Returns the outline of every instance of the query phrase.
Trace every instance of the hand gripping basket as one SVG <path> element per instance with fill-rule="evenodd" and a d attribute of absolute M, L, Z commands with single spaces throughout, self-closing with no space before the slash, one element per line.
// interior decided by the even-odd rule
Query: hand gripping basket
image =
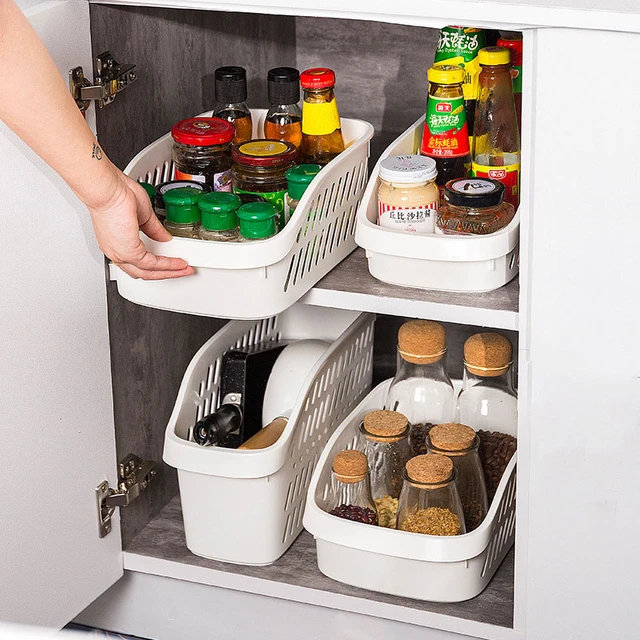
<path fill-rule="evenodd" d="M 123 297 L 135 303 L 158 308 L 220 318 L 257 319 L 276 315 L 292 305 L 356 247 L 354 239 L 357 209 L 367 181 L 369 144 L 374 132 L 373 126 L 363 121 L 343 118 L 341 127 L 348 148 L 325 167 L 312 182 L 301 199 L 292 218 L 281 232 L 267 240 L 248 243 L 220 243 L 174 237 L 170 242 L 155 242 L 142 235 L 146 247 L 154 254 L 184 258 L 197 272 L 192 276 L 175 280 L 147 281 L 133 279 L 119 269 L 115 269 L 118 291 Z M 156 184 L 172 179 L 174 166 L 171 161 L 172 137 L 167 134 L 140 152 L 127 166 L 125 173 L 135 179 Z M 253 110 L 254 136 L 260 137 L 266 110 Z"/>
<path fill-rule="evenodd" d="M 165 434 L 164 461 L 177 469 L 187 546 L 195 554 L 216 560 L 251 565 L 271 564 L 282 555 L 300 533 L 308 484 L 323 447 L 338 425 L 367 393 L 371 386 L 374 316 L 347 311 L 339 311 L 296 305 L 279 316 L 257 322 L 231 321 L 205 344 L 194 357 L 187 369 Z M 237 450 L 218 447 L 202 447 L 187 440 L 189 429 L 200 419 L 218 407 L 221 359 L 224 352 L 235 346 L 245 346 L 280 337 L 288 339 L 315 338 L 334 342 L 307 377 L 284 432 L 274 445 L 262 450 Z"/>
<path fill-rule="evenodd" d="M 319 569 L 326 575 L 341 582 L 384 593 L 437 602 L 459 602 L 475 597 L 486 587 L 514 542 L 515 531 L 516 455 L 512 458 L 504 474 L 485 520 L 477 529 L 468 534 L 452 537 L 429 536 L 357 523 L 330 515 L 323 510 L 327 502 L 333 456 L 342 449 L 355 447 L 360 423 L 367 412 L 380 408 L 384 405 L 390 380 L 376 387 L 334 433 L 324 450 L 311 480 L 304 518 L 304 527 L 315 536 Z"/>
<path fill-rule="evenodd" d="M 370 273 L 379 280 L 392 284 L 417 288 L 448 291 L 479 292 L 497 289 L 512 280 L 518 274 L 520 212 L 518 211 L 508 226 L 494 234 L 471 236 L 409 233 L 381 227 L 377 224 L 378 214 L 377 192 L 380 184 L 379 173 L 380 163 L 389 156 L 416 153 L 420 146 L 424 124 L 423 116 L 386 149 L 375 167 L 359 208 L 357 218 L 356 243 L 365 249 Z"/>

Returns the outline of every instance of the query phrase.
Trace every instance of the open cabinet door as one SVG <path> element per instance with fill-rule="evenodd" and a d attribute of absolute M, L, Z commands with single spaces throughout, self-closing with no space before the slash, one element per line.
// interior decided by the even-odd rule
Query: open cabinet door
<path fill-rule="evenodd" d="M 114 520 L 112 533 L 99 539 L 95 487 L 106 479 L 114 487 L 116 471 L 104 262 L 93 236 L 88 211 L 57 176 L 0 122 L 0 184 L 4 193 L 0 214 L 0 620 L 61 627 L 116 581 L 123 574 L 119 522 Z M 71 68 L 82 64 L 88 77 L 92 70 L 88 3 L 76 0 L 48 1 L 18 0 L 65 77 Z"/>

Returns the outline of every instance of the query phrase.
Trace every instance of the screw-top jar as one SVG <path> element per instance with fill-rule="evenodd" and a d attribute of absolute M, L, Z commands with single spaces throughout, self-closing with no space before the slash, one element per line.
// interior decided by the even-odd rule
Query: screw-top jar
<path fill-rule="evenodd" d="M 398 505 L 398 521 L 397 528 L 406 531 L 430 535 L 452 536 L 466 533 L 462 506 L 457 488 L 457 472 L 450 458 L 441 455 L 425 454 L 412 458 L 406 463 L 403 475 L 403 486 Z"/>
<path fill-rule="evenodd" d="M 246 70 L 239 66 L 218 67 L 215 71 L 215 93 L 216 105 L 213 111 L 214 116 L 225 120 L 234 125 L 235 135 L 233 139 L 235 145 L 252 139 L 252 119 L 251 112 L 246 104 L 247 94 Z"/>
<path fill-rule="evenodd" d="M 193 118 L 179 122 L 173 127 L 171 132 L 174 142 L 172 153 L 172 157 L 175 164 L 175 178 L 181 180 L 191 180 L 208 184 L 215 191 L 231 191 L 231 160 L 230 149 L 234 134 L 234 129 L 232 124 L 218 118 Z"/>
<path fill-rule="evenodd" d="M 237 211 L 242 204 L 238 196 L 231 193 L 210 193 L 202 196 L 198 202 L 201 213 L 201 225 L 199 231 L 199 239 L 226 242 L 234 242 L 238 240 L 239 234 Z"/>
<path fill-rule="evenodd" d="M 286 175 L 288 185 L 288 189 L 285 200 L 285 222 L 286 224 L 298 205 L 299 201 L 314 178 L 321 170 L 320 165 L 314 164 L 302 164 L 293 167 L 287 170 Z"/>
<path fill-rule="evenodd" d="M 435 182 L 437 175 L 436 160 L 418 155 L 408 155 L 404 156 L 394 156 L 384 159 L 380 166 L 380 185 L 378 191 L 378 201 L 379 207 L 378 224 L 383 227 L 401 231 L 425 233 L 433 233 L 436 213 L 439 202 L 439 192 Z"/>
<path fill-rule="evenodd" d="M 171 190 L 179 188 L 188 187 L 196 189 L 202 193 L 207 193 L 211 192 L 211 187 L 207 184 L 191 180 L 175 180 L 159 184 L 156 188 L 157 193 L 154 202 L 155 213 L 162 222 L 166 217 L 164 200 L 163 198 L 164 194 Z"/>
<path fill-rule="evenodd" d="M 198 238 L 201 215 L 198 202 L 203 193 L 190 187 L 185 187 L 171 190 L 164 194 L 164 199 L 166 215 L 166 219 L 164 223 L 165 228 L 175 237 L 190 238 Z"/>
<path fill-rule="evenodd" d="M 436 217 L 437 232 L 450 235 L 476 235 L 493 233 L 507 226 L 514 216 L 515 212 L 514 206 L 504 201 L 505 186 L 496 180 L 484 178 L 467 178 L 469 179 L 452 180 L 445 185 L 444 194 L 444 204 L 440 208 Z"/>
<path fill-rule="evenodd" d="M 267 77 L 267 84 L 268 98 L 270 106 L 265 119 L 264 128 L 264 138 L 282 140 L 292 144 L 297 148 L 301 147 L 302 129 L 301 125 L 302 113 L 299 103 L 300 99 L 300 92 L 299 71 L 291 67 L 280 67 L 269 70 Z"/>
<path fill-rule="evenodd" d="M 327 509 L 331 515 L 366 524 L 377 525 L 377 518 L 375 506 L 371 494 L 367 457 L 361 451 L 349 450 L 344 450 L 335 455 L 332 468 L 331 487 L 331 492 Z"/>
<path fill-rule="evenodd" d="M 237 216 L 239 221 L 240 239 L 243 242 L 267 239 L 277 234 L 278 230 L 277 225 L 277 212 L 274 206 L 267 202 L 253 202 L 241 206 L 237 211 Z"/>
<path fill-rule="evenodd" d="M 463 509 L 467 533 L 473 531 L 483 522 L 488 510 L 488 503 L 487 492 L 483 470 L 478 451 L 480 444 L 479 438 L 471 427 L 457 423 L 445 423 L 433 427 L 427 435 L 427 447 L 429 453 L 447 456 L 451 459 L 458 474 L 458 489 Z"/>

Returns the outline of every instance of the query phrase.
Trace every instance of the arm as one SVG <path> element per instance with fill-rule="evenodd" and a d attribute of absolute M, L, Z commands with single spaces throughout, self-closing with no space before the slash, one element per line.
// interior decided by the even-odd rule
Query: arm
<path fill-rule="evenodd" d="M 155 216 L 146 192 L 111 163 L 90 130 L 51 58 L 37 35 L 13 0 L 0 0 L 0 119 L 11 129 L 63 178 L 81 201 L 88 207 L 100 249 L 127 273 L 135 278 L 158 279 L 191 275 L 194 271 L 182 259 L 156 256 L 148 252 L 139 237 L 139 229 L 154 240 L 167 241 L 172 238 Z M 41 99 L 41 92 L 47 96 L 46 101 Z"/>

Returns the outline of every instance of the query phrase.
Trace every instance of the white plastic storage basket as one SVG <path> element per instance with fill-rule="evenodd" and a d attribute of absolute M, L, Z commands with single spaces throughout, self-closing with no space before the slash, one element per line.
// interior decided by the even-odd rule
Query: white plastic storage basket
<path fill-rule="evenodd" d="M 163 457 L 166 463 L 177 469 L 187 546 L 194 554 L 213 559 L 242 564 L 261 565 L 272 563 L 281 556 L 300 533 L 308 484 L 323 447 L 335 429 L 371 388 L 374 315 L 345 311 L 336 311 L 296 305 L 279 316 L 257 322 L 231 321 L 204 345 L 193 358 L 186 372 L 166 431 Z M 220 367 L 223 353 L 232 347 L 251 345 L 276 338 L 295 339 L 315 338 L 334 342 L 309 374 L 299 395 L 285 431 L 273 446 L 259 450 L 237 450 L 218 447 L 202 447 L 188 440 L 188 431 L 196 422 L 219 406 Z"/>
<path fill-rule="evenodd" d="M 355 248 L 356 212 L 367 182 L 369 149 L 369 142 L 374 132 L 372 125 L 363 121 L 343 118 L 342 127 L 347 149 L 327 165 L 312 182 L 298 204 L 295 214 L 282 231 L 270 239 L 248 243 L 217 243 L 177 237 L 166 243 L 156 242 L 142 235 L 146 247 L 155 254 L 183 258 L 197 271 L 193 276 L 174 280 L 146 281 L 133 279 L 119 269 L 115 269 L 119 294 L 131 301 L 146 306 L 201 315 L 225 318 L 256 319 L 276 315 L 292 305 Z M 168 133 L 140 152 L 127 166 L 125 173 L 135 179 L 157 184 L 173 178 L 173 165 L 171 161 L 172 139 Z M 260 137 L 266 110 L 253 110 L 254 136 Z"/>
<path fill-rule="evenodd" d="M 478 292 L 496 289 L 511 281 L 518 273 L 519 224 L 520 216 L 519 210 L 509 225 L 496 233 L 483 236 L 462 236 L 409 233 L 380 227 L 377 223 L 378 211 L 379 166 L 384 159 L 390 156 L 416 153 L 420 147 L 424 122 L 423 116 L 390 145 L 381 156 L 368 184 L 358 211 L 356 234 L 356 243 L 365 249 L 370 273 L 379 280 L 393 284 L 417 288 L 451 291 Z"/>
<path fill-rule="evenodd" d="M 332 458 L 338 451 L 356 446 L 359 426 L 365 414 L 384 405 L 390 380 L 376 387 L 335 432 L 323 452 L 311 481 L 304 518 L 304 527 L 315 536 L 319 569 L 326 575 L 341 582 L 380 592 L 423 600 L 442 602 L 459 602 L 475 597 L 485 588 L 515 540 L 516 456 L 512 458 L 504 474 L 485 520 L 477 529 L 468 534 L 452 537 L 429 536 L 358 523 L 333 516 L 324 511 L 329 493 Z"/>

